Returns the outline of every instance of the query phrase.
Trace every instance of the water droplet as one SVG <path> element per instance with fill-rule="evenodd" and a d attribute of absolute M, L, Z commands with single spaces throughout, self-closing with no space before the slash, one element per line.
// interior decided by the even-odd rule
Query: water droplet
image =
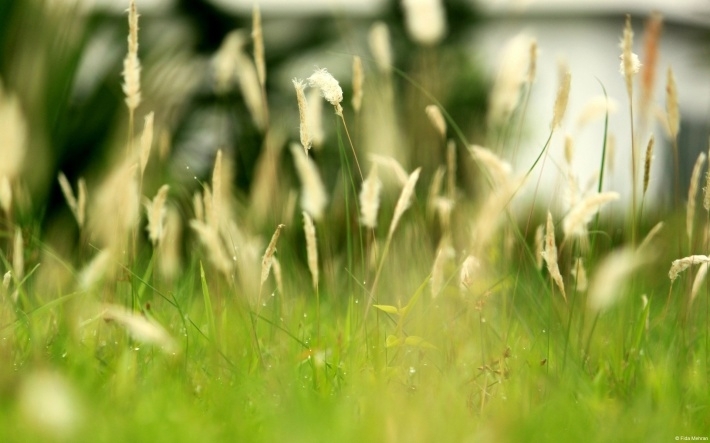
<path fill-rule="evenodd" d="M 304 313 L 303 316 L 305 318 L 307 318 L 307 313 Z"/>
<path fill-rule="evenodd" d="M 416 369 L 414 367 L 410 367 L 409 370 L 409 374 L 412 375 L 416 373 Z"/>

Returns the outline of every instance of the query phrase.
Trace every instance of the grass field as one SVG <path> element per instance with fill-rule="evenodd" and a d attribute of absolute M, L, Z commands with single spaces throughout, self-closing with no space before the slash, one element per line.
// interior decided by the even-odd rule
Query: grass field
<path fill-rule="evenodd" d="M 646 86 L 637 76 L 629 21 L 622 35 L 622 82 L 627 81 L 628 112 L 613 116 L 630 121 L 634 156 L 628 172 L 635 180 L 631 207 L 621 207 L 618 194 L 603 185 L 608 143 L 599 146 L 599 179 L 584 191 L 570 165 L 574 150 L 568 146 L 568 164 L 558 166 L 569 179 L 550 209 L 519 198 L 524 189 L 534 188 L 540 174 L 552 173 L 549 139 L 530 168 L 518 172 L 510 166 L 526 115 L 535 115 L 527 100 L 534 85 L 535 42 L 531 40 L 527 70 L 492 96 L 488 147 L 475 146 L 419 78 L 386 65 L 379 52 L 354 60 L 353 104 L 327 70 L 317 70 L 308 78 L 294 81 L 291 110 L 284 116 L 269 107 L 263 77 L 260 16 L 255 14 L 253 34 L 231 34 L 215 63 L 216 90 L 238 86 L 265 141 L 249 195 L 232 190 L 234 160 L 221 151 L 215 155 L 212 173 L 192 189 L 166 179 L 168 166 L 159 159 L 152 110 L 142 110 L 137 18 L 129 9 L 129 40 L 123 75 L 128 135 L 109 170 L 77 183 L 58 177 L 69 209 L 61 224 L 47 227 L 31 216 L 22 182 L 32 167 L 0 168 L 0 248 L 4 277 L 0 301 L 0 442 L 65 441 L 436 442 L 455 441 L 618 441 L 639 442 L 706 441 L 710 436 L 710 287 L 707 282 L 710 209 L 702 154 L 688 190 L 664 213 L 644 208 L 651 155 L 639 119 Z M 367 137 L 364 113 L 396 114 L 392 77 L 419 89 L 428 106 L 419 116 L 429 134 L 437 164 L 412 164 L 405 150 L 377 156 L 359 146 Z M 6 158 L 21 158 L 27 125 L 11 89 L 0 93 L 0 115 L 17 136 L 7 138 Z M 549 137 L 561 132 L 573 73 L 562 70 Z M 674 80 L 668 71 L 665 124 L 669 141 L 677 151 L 678 113 Z M 321 92 L 327 139 L 318 141 L 309 91 Z M 290 140 L 271 122 L 297 115 L 287 126 L 301 128 Z M 420 36 L 423 46 L 436 44 L 436 29 Z M 653 69 L 653 54 L 644 53 L 641 69 Z M 394 139 L 408 130 L 403 121 Z M 645 32 L 654 33 L 654 16 Z"/>

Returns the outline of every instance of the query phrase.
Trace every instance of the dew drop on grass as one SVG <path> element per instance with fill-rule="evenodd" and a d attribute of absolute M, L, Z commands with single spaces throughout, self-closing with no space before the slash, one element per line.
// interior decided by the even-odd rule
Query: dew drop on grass
<path fill-rule="evenodd" d="M 355 300 L 355 304 L 358 304 L 360 302 L 357 300 Z"/>
<path fill-rule="evenodd" d="M 304 313 L 303 316 L 305 318 L 307 318 L 307 313 Z"/>
<path fill-rule="evenodd" d="M 412 375 L 416 373 L 416 369 L 414 367 L 410 367 L 409 370 L 409 374 Z"/>

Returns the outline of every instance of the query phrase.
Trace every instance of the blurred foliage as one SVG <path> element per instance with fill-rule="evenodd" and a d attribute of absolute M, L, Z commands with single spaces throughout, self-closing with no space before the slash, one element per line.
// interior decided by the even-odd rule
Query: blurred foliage
<path fill-rule="evenodd" d="M 71 2 L 53 2 L 46 0 L 7 0 L 0 3 L 0 75 L 8 89 L 19 96 L 31 131 L 25 177 L 33 199 L 33 216 L 47 206 L 50 215 L 65 206 L 55 179 L 59 170 L 64 172 L 73 184 L 79 176 L 100 177 L 105 166 L 126 149 L 127 117 L 121 86 L 122 60 L 126 53 L 126 14 L 113 14 L 102 11 L 81 11 Z M 402 123 L 407 129 L 403 143 L 411 153 L 410 166 L 424 165 L 424 176 L 430 177 L 437 165 L 445 163 L 445 153 L 422 109 L 432 102 L 418 89 L 419 85 L 441 101 L 452 117 L 474 140 L 480 137 L 487 96 L 481 74 L 471 61 L 469 31 L 481 20 L 464 0 L 447 1 L 448 34 L 440 48 L 419 48 L 406 36 L 399 1 L 391 0 L 380 17 L 335 17 L 330 14 L 294 18 L 263 12 L 266 42 L 267 92 L 271 115 L 293 117 L 296 107 L 291 85 L 281 81 L 298 73 L 289 72 L 304 54 L 332 53 L 333 49 L 361 54 L 368 64 L 369 54 L 365 43 L 367 30 L 375 20 L 383 20 L 390 28 L 395 64 L 407 77 L 395 74 L 394 81 Z M 216 149 L 224 149 L 234 161 L 237 188 L 248 193 L 265 136 L 254 126 L 239 91 L 220 97 L 214 92 L 209 61 L 228 32 L 234 29 L 251 30 L 251 16 L 235 16 L 204 0 L 178 0 L 169 10 L 154 14 L 141 13 L 139 38 L 144 100 L 136 120 L 136 133 L 142 129 L 142 115 L 152 110 L 156 113 L 156 146 L 162 131 L 172 143 L 171 178 L 161 173 L 154 181 L 177 180 L 193 188 L 198 184 L 183 172 L 187 165 L 199 179 L 208 175 Z M 336 170 L 340 159 L 337 154 L 320 156 L 322 171 Z M 272 25 L 286 29 L 287 38 L 269 39 Z M 341 81 L 347 100 L 351 93 L 349 82 Z M 298 125 L 296 120 L 281 124 L 290 130 Z M 350 57 L 341 57 L 344 64 L 350 65 Z M 336 132 L 329 128 L 331 139 Z M 335 146 L 334 139 L 325 143 Z"/>

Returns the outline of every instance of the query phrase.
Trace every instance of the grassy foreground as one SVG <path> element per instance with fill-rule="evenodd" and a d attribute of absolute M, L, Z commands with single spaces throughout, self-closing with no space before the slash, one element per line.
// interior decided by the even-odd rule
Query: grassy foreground
<path fill-rule="evenodd" d="M 192 194 L 174 183 L 159 188 L 149 177 L 168 175 L 151 154 L 153 115 L 139 137 L 134 115 L 140 103 L 135 34 L 123 67 L 130 139 L 124 154 L 97 183 L 61 186 L 78 225 L 77 247 L 66 257 L 52 246 L 57 230 L 41 234 L 37 221 L 23 217 L 22 175 L 8 177 L 11 200 L 3 199 L 2 256 L 5 274 L 0 301 L 0 442 L 78 441 L 420 442 L 441 441 L 696 441 L 710 438 L 710 289 L 706 280 L 709 212 L 675 201 L 677 209 L 662 218 L 642 209 L 648 177 L 643 174 L 643 156 L 634 156 L 631 174 L 637 179 L 631 209 L 613 205 L 619 194 L 604 190 L 606 142 L 600 148 L 600 177 L 593 191 L 581 192 L 568 161 L 571 201 L 546 209 L 518 200 L 518 193 L 544 173 L 550 143 L 540 147 L 540 163 L 515 172 L 505 160 L 516 142 L 528 99 L 503 112 L 506 122 L 489 149 L 471 144 L 441 107 L 427 108 L 439 165 L 409 172 L 391 157 L 367 157 L 357 142 L 365 138 L 357 110 L 347 106 L 337 82 L 324 70 L 294 84 L 293 108 L 309 105 L 301 95 L 307 86 L 323 93 L 333 136 L 321 149 L 337 152 L 336 173 L 329 172 L 332 188 L 325 190 L 317 161 L 328 157 L 311 146 L 307 117 L 301 114 L 301 143 L 289 151 L 301 186 L 279 182 L 281 150 L 265 144 L 250 198 L 230 192 L 228 155 L 216 153 L 213 174 Z M 569 72 L 562 75 L 549 139 L 560 130 L 571 80 Z M 255 86 L 254 120 L 269 141 L 269 120 L 263 84 Z M 702 160 L 692 180 L 688 201 L 700 200 Z M 624 79 L 634 81 L 630 43 L 623 53 Z M 477 174 L 469 190 L 456 173 L 457 163 Z M 387 76 L 374 78 L 363 91 L 391 90 Z M 670 104 L 668 123 L 671 145 L 677 137 L 677 124 Z M 533 83 L 517 85 L 516 97 L 526 97 Z M 527 205 L 521 221 L 514 216 L 513 205 Z M 255 41 L 254 66 L 258 75 L 259 51 Z M 427 92 L 423 93 L 433 106 L 440 104 Z"/>

